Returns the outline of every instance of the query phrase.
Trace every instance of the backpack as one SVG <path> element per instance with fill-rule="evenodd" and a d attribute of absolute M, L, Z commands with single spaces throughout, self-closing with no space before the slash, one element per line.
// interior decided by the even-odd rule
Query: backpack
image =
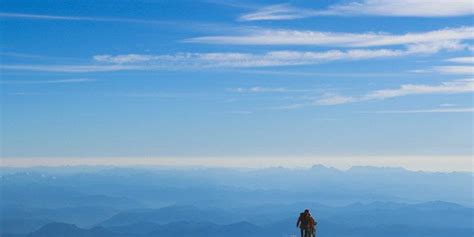
<path fill-rule="evenodd" d="M 301 219 L 300 226 L 300 227 L 307 228 L 309 225 L 310 221 L 309 216 L 301 215 L 300 216 L 300 221 Z"/>

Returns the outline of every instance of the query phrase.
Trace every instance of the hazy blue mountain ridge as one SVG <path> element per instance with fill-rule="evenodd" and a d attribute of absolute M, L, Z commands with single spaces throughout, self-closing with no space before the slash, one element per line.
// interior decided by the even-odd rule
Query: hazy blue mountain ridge
<path fill-rule="evenodd" d="M 318 165 L 307 169 L 272 168 L 257 170 L 244 170 L 209 168 L 172 169 L 168 168 L 125 168 L 95 167 L 90 170 L 75 167 L 67 168 L 9 169 L 1 174 L 1 206 L 0 231 L 1 236 L 52 236 L 121 236 L 140 237 L 188 235 L 197 236 L 286 236 L 297 233 L 295 226 L 297 215 L 308 207 L 319 221 L 319 233 L 325 236 L 414 236 L 472 236 L 474 219 L 472 205 L 472 189 L 473 177 L 471 173 L 444 173 L 414 172 L 396 168 L 356 167 L 343 171 Z"/>

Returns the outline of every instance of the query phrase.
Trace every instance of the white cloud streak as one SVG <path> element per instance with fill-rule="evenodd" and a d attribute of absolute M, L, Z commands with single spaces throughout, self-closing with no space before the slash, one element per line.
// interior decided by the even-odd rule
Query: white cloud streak
<path fill-rule="evenodd" d="M 444 103 L 439 105 L 441 107 L 453 107 L 457 105 L 455 104 L 448 103 Z"/>
<path fill-rule="evenodd" d="M 434 67 L 434 71 L 445 74 L 449 74 L 466 75 L 474 75 L 474 66 L 467 66 L 462 65 L 464 66 L 440 66 Z"/>
<path fill-rule="evenodd" d="M 412 55 L 428 55 L 436 53 L 442 50 L 458 50 L 465 49 L 466 46 L 457 42 L 449 42 L 443 41 L 430 44 L 423 44 L 409 45 L 404 49 L 360 49 L 338 50 L 316 51 L 272 51 L 258 54 L 250 53 L 216 52 L 218 53 L 183 53 L 156 55 L 128 54 L 124 55 L 97 55 L 93 56 L 94 63 L 89 65 L 59 65 L 55 64 L 45 65 L 38 64 L 28 65 L 15 65 L 1 64 L 0 69 L 5 70 L 39 71 L 52 72 L 63 72 L 76 73 L 99 72 L 140 70 L 142 71 L 165 70 L 192 69 L 231 68 L 249 68 L 309 65 L 339 61 L 351 61 L 400 57 Z"/>
<path fill-rule="evenodd" d="M 287 20 L 305 18 L 314 16 L 319 14 L 316 11 L 307 9 L 293 7 L 288 4 L 278 4 L 276 5 L 272 5 L 264 7 L 254 12 L 242 15 L 237 19 L 240 21 L 250 21 L 271 20 Z"/>
<path fill-rule="evenodd" d="M 134 19 L 124 18 L 102 17 L 77 16 L 50 15 L 35 14 L 21 13 L 16 13 L 0 12 L 0 18 L 22 19 L 37 20 L 45 20 L 68 21 L 86 21 L 109 22 L 133 23 L 167 23 L 167 22 L 152 20 Z"/>
<path fill-rule="evenodd" d="M 28 71 L 53 72 L 76 73 L 99 72 L 124 71 L 129 70 L 141 70 L 146 69 L 142 66 L 132 65 L 36 65 L 15 65 L 1 64 L 0 69 L 5 70 Z"/>
<path fill-rule="evenodd" d="M 101 18 L 86 17 L 70 16 L 66 16 L 46 15 L 36 14 L 16 13 L 0 13 L 0 17 L 3 18 L 13 18 L 28 19 L 49 20 L 61 20 L 78 21 L 82 21 L 80 20 L 87 21 L 91 21 L 99 19 L 103 19 Z"/>
<path fill-rule="evenodd" d="M 313 105 L 332 105 L 345 104 L 357 102 L 377 100 L 381 100 L 398 97 L 414 95 L 433 94 L 453 94 L 474 93 L 474 79 L 462 79 L 464 80 L 459 80 L 444 82 L 438 85 L 412 84 L 405 84 L 395 89 L 384 89 L 372 91 L 362 96 L 346 96 L 335 94 L 326 94 L 313 102 Z"/>
<path fill-rule="evenodd" d="M 444 82 L 438 85 L 411 84 L 407 84 L 403 85 L 396 89 L 391 89 L 377 90 L 367 94 L 361 100 L 385 99 L 390 98 L 410 95 L 425 94 L 448 94 L 469 93 L 474 92 L 474 79 L 462 79 L 464 80 L 459 80 Z"/>
<path fill-rule="evenodd" d="M 424 69 L 412 70 L 412 72 L 419 73 L 426 73 L 435 72 L 443 74 L 465 75 L 474 76 L 474 57 L 471 56 L 467 57 L 462 57 L 450 58 L 443 61 L 447 62 L 451 62 L 457 65 L 450 65 L 436 66 L 429 69 Z"/>
<path fill-rule="evenodd" d="M 407 114 L 413 113 L 411 114 L 418 113 L 473 113 L 474 111 L 474 107 L 471 107 L 467 108 L 441 108 L 429 109 L 409 110 L 393 110 L 381 111 L 369 112 L 371 113 L 390 114 L 395 114 L 400 113 L 404 114 L 409 113 Z"/>
<path fill-rule="evenodd" d="M 321 16 L 380 16 L 403 17 L 445 17 L 466 16 L 474 14 L 474 5 L 471 0 L 395 0 L 363 0 L 361 1 L 353 1 L 341 4 L 332 5 L 325 9 L 320 10 L 294 7 L 288 4 L 280 4 L 267 6 L 250 13 L 244 14 L 237 19 L 241 21 L 290 20 Z"/>
<path fill-rule="evenodd" d="M 451 58 L 444 61 L 450 62 L 462 64 L 474 64 L 474 57 L 470 56 L 472 57 L 461 57 Z"/>
<path fill-rule="evenodd" d="M 158 65 L 163 66 L 180 66 L 219 67 L 258 67 L 277 66 L 304 65 L 321 63 L 340 60 L 362 60 L 378 58 L 385 58 L 406 56 L 408 55 L 426 53 L 431 54 L 443 49 L 452 49 L 454 45 L 448 44 L 440 44 L 435 46 L 426 48 L 418 47 L 411 47 L 404 50 L 392 49 L 362 49 L 340 50 L 316 51 L 272 51 L 262 54 L 240 53 L 180 53 L 172 55 L 119 55 L 115 56 L 107 55 L 98 55 L 93 57 L 97 62 L 115 64 L 120 67 L 124 67 L 138 63 L 141 65 L 154 66 Z"/>
<path fill-rule="evenodd" d="M 474 3 L 470 0 L 403 0 L 364 0 L 359 2 L 354 1 L 352 2 L 332 6 L 321 14 L 330 15 L 363 15 L 386 16 L 417 17 L 442 17 L 465 16 L 474 14 Z"/>
<path fill-rule="evenodd" d="M 52 72 L 68 72 L 75 73 L 98 72 L 137 70 L 148 70 L 181 69 L 186 68 L 190 69 L 211 68 L 250 68 L 267 67 L 286 66 L 307 65 L 346 60 L 364 60 L 380 58 L 400 57 L 416 53 L 409 50 L 402 50 L 380 49 L 375 50 L 357 49 L 344 51 L 339 50 L 319 51 L 272 51 L 262 54 L 240 53 L 180 53 L 172 55 L 119 55 L 115 56 L 107 55 L 98 55 L 93 57 L 98 64 L 86 65 L 0 65 L 0 69 L 7 70 L 41 71 Z"/>
<path fill-rule="evenodd" d="M 345 104 L 350 103 L 357 102 L 357 99 L 353 97 L 339 95 L 331 93 L 325 93 L 321 98 L 317 99 L 314 103 L 314 105 L 334 105 Z"/>
<path fill-rule="evenodd" d="M 369 47 L 380 46 L 403 45 L 410 45 L 413 47 L 435 47 L 441 44 L 451 44 L 451 47 L 459 47 L 468 48 L 468 46 L 459 44 L 460 41 L 474 39 L 474 27 L 467 27 L 449 28 L 432 31 L 401 34 L 376 33 L 372 32 L 360 33 L 334 32 L 306 31 L 284 30 L 265 30 L 255 31 L 245 35 L 229 36 L 222 35 L 220 36 L 212 36 L 198 37 L 185 40 L 185 42 L 198 43 L 221 44 L 252 45 L 307 45 L 328 46 L 351 47 Z"/>
<path fill-rule="evenodd" d="M 115 56 L 109 55 L 97 55 L 93 56 L 93 59 L 98 62 L 112 63 L 119 64 L 136 63 L 149 61 L 153 60 L 157 60 L 161 57 L 157 56 L 150 55 L 132 54 L 129 54 L 125 55 L 119 55 Z"/>
<path fill-rule="evenodd" d="M 315 92 L 323 90 L 321 89 L 309 88 L 301 89 L 303 88 L 297 89 L 293 88 L 273 87 L 268 87 L 254 86 L 252 87 L 247 87 L 229 88 L 228 91 L 236 93 L 248 94 L 267 93 L 292 93 L 311 92 Z"/>
<path fill-rule="evenodd" d="M 288 90 L 284 88 L 273 88 L 254 86 L 256 87 L 244 88 L 241 87 L 237 88 L 233 88 L 229 89 L 229 91 L 239 93 L 277 93 L 288 92 Z"/>
<path fill-rule="evenodd" d="M 94 79 L 84 78 L 76 78 L 72 79 L 68 79 L 48 80 L 30 80 L 28 81 L 18 80 L 0 81 L 0 84 L 63 84 L 78 83 L 91 82 L 95 81 Z"/>

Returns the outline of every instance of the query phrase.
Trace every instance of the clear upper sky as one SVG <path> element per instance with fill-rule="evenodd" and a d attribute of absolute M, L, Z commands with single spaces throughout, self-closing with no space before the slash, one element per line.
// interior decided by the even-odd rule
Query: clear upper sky
<path fill-rule="evenodd" d="M 4 159 L 47 157 L 228 157 L 372 157 L 438 157 L 445 159 L 452 157 L 471 157 L 473 153 L 474 32 L 473 21 L 474 7 L 471 0 L 383 0 L 252 1 L 184 0 L 166 1 L 145 0 L 17 1 L 3 0 L 0 8 L 1 32 L 1 152 Z"/>

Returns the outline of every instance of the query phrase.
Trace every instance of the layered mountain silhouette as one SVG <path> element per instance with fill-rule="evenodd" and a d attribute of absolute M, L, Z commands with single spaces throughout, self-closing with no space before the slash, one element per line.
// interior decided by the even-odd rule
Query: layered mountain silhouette
<path fill-rule="evenodd" d="M 76 226 L 77 225 L 62 223 L 55 222 L 45 225 L 38 230 L 25 236 L 30 237 L 71 237 L 99 237 L 118 236 L 110 231 L 109 231 L 102 227 L 96 227 L 89 229 L 83 229 Z"/>
<path fill-rule="evenodd" d="M 203 222 L 199 223 L 191 222 L 174 222 L 164 225 L 149 223 L 137 223 L 132 225 L 107 229 L 103 227 L 95 227 L 88 229 L 80 228 L 72 224 L 60 223 L 54 223 L 46 224 L 38 230 L 23 236 L 28 237 L 156 237 L 197 236 L 195 237 L 224 236 L 234 237 L 243 236 L 261 236 L 265 234 L 263 229 L 259 227 L 246 222 L 241 222 L 228 225 L 219 225 L 209 222 Z M 22 236 L 20 235 L 7 235 L 4 237 Z"/>
<path fill-rule="evenodd" d="M 44 226 L 38 230 L 26 235 L 13 235 L 7 234 L 3 237 L 169 237 L 184 236 L 207 237 L 242 237 L 240 236 L 255 237 L 288 236 L 297 232 L 289 226 L 289 222 L 284 221 L 271 226 L 261 227 L 245 222 L 241 222 L 228 225 L 219 225 L 208 222 L 204 223 L 182 222 L 174 222 L 164 225 L 149 223 L 138 223 L 131 225 L 119 227 L 95 227 L 87 229 L 81 228 L 71 224 L 61 223 L 51 223 Z M 393 237 L 400 236 L 437 237 L 445 236 L 470 237 L 473 233 L 472 228 L 456 228 L 458 229 L 434 227 L 429 229 L 422 227 L 418 227 L 398 225 L 370 227 L 348 227 L 325 221 L 321 221 L 318 232 L 325 236 L 330 236 L 341 237 L 346 236 L 369 237 L 384 236 Z"/>
<path fill-rule="evenodd" d="M 221 209 L 211 208 L 203 209 L 188 205 L 184 206 L 171 206 L 158 209 L 141 209 L 122 212 L 100 223 L 103 226 L 112 226 L 125 225 L 135 223 L 144 222 L 152 220 L 157 223 L 164 223 L 188 220 L 192 220 L 195 222 L 205 222 L 207 221 L 220 224 L 229 224 L 239 220 L 239 218 L 234 214 Z"/>
<path fill-rule="evenodd" d="M 299 212 L 308 207 L 317 220 L 319 236 L 344 237 L 421 237 L 439 237 L 443 236 L 474 237 L 474 214 L 471 189 L 474 179 L 471 173 L 443 173 L 413 172 L 398 168 L 354 167 L 345 171 L 317 165 L 307 169 L 272 168 L 257 170 L 210 169 L 189 169 L 95 168 L 91 171 L 63 168 L 41 168 L 34 170 L 20 170 L 10 169 L 0 175 L 1 194 L 0 237 L 36 237 L 40 236 L 57 237 L 93 236 L 110 237 L 144 237 L 191 236 L 222 237 L 252 236 L 267 237 L 297 235 L 299 231 L 295 225 Z"/>
<path fill-rule="evenodd" d="M 264 206 L 253 209 L 253 214 L 244 209 L 239 212 L 227 212 L 220 209 L 203 209 L 190 206 L 173 206 L 157 209 L 141 209 L 119 213 L 89 228 L 82 228 L 72 224 L 53 222 L 42 226 L 36 230 L 26 234 L 3 234 L 4 237 L 111 237 L 119 236 L 124 237 L 155 237 L 189 236 L 208 237 L 227 236 L 231 237 L 244 236 L 288 236 L 296 233 L 294 211 L 299 205 L 312 206 L 315 214 L 318 218 L 318 230 L 320 234 L 327 236 L 363 236 L 367 237 L 386 236 L 447 236 L 470 237 L 474 234 L 472 209 L 460 205 L 438 201 L 416 204 L 406 204 L 387 202 L 376 202 L 369 204 L 356 203 L 342 207 L 331 207 L 318 204 L 295 204 L 275 206 Z M 271 221 L 258 221 L 259 218 L 267 218 Z"/>

